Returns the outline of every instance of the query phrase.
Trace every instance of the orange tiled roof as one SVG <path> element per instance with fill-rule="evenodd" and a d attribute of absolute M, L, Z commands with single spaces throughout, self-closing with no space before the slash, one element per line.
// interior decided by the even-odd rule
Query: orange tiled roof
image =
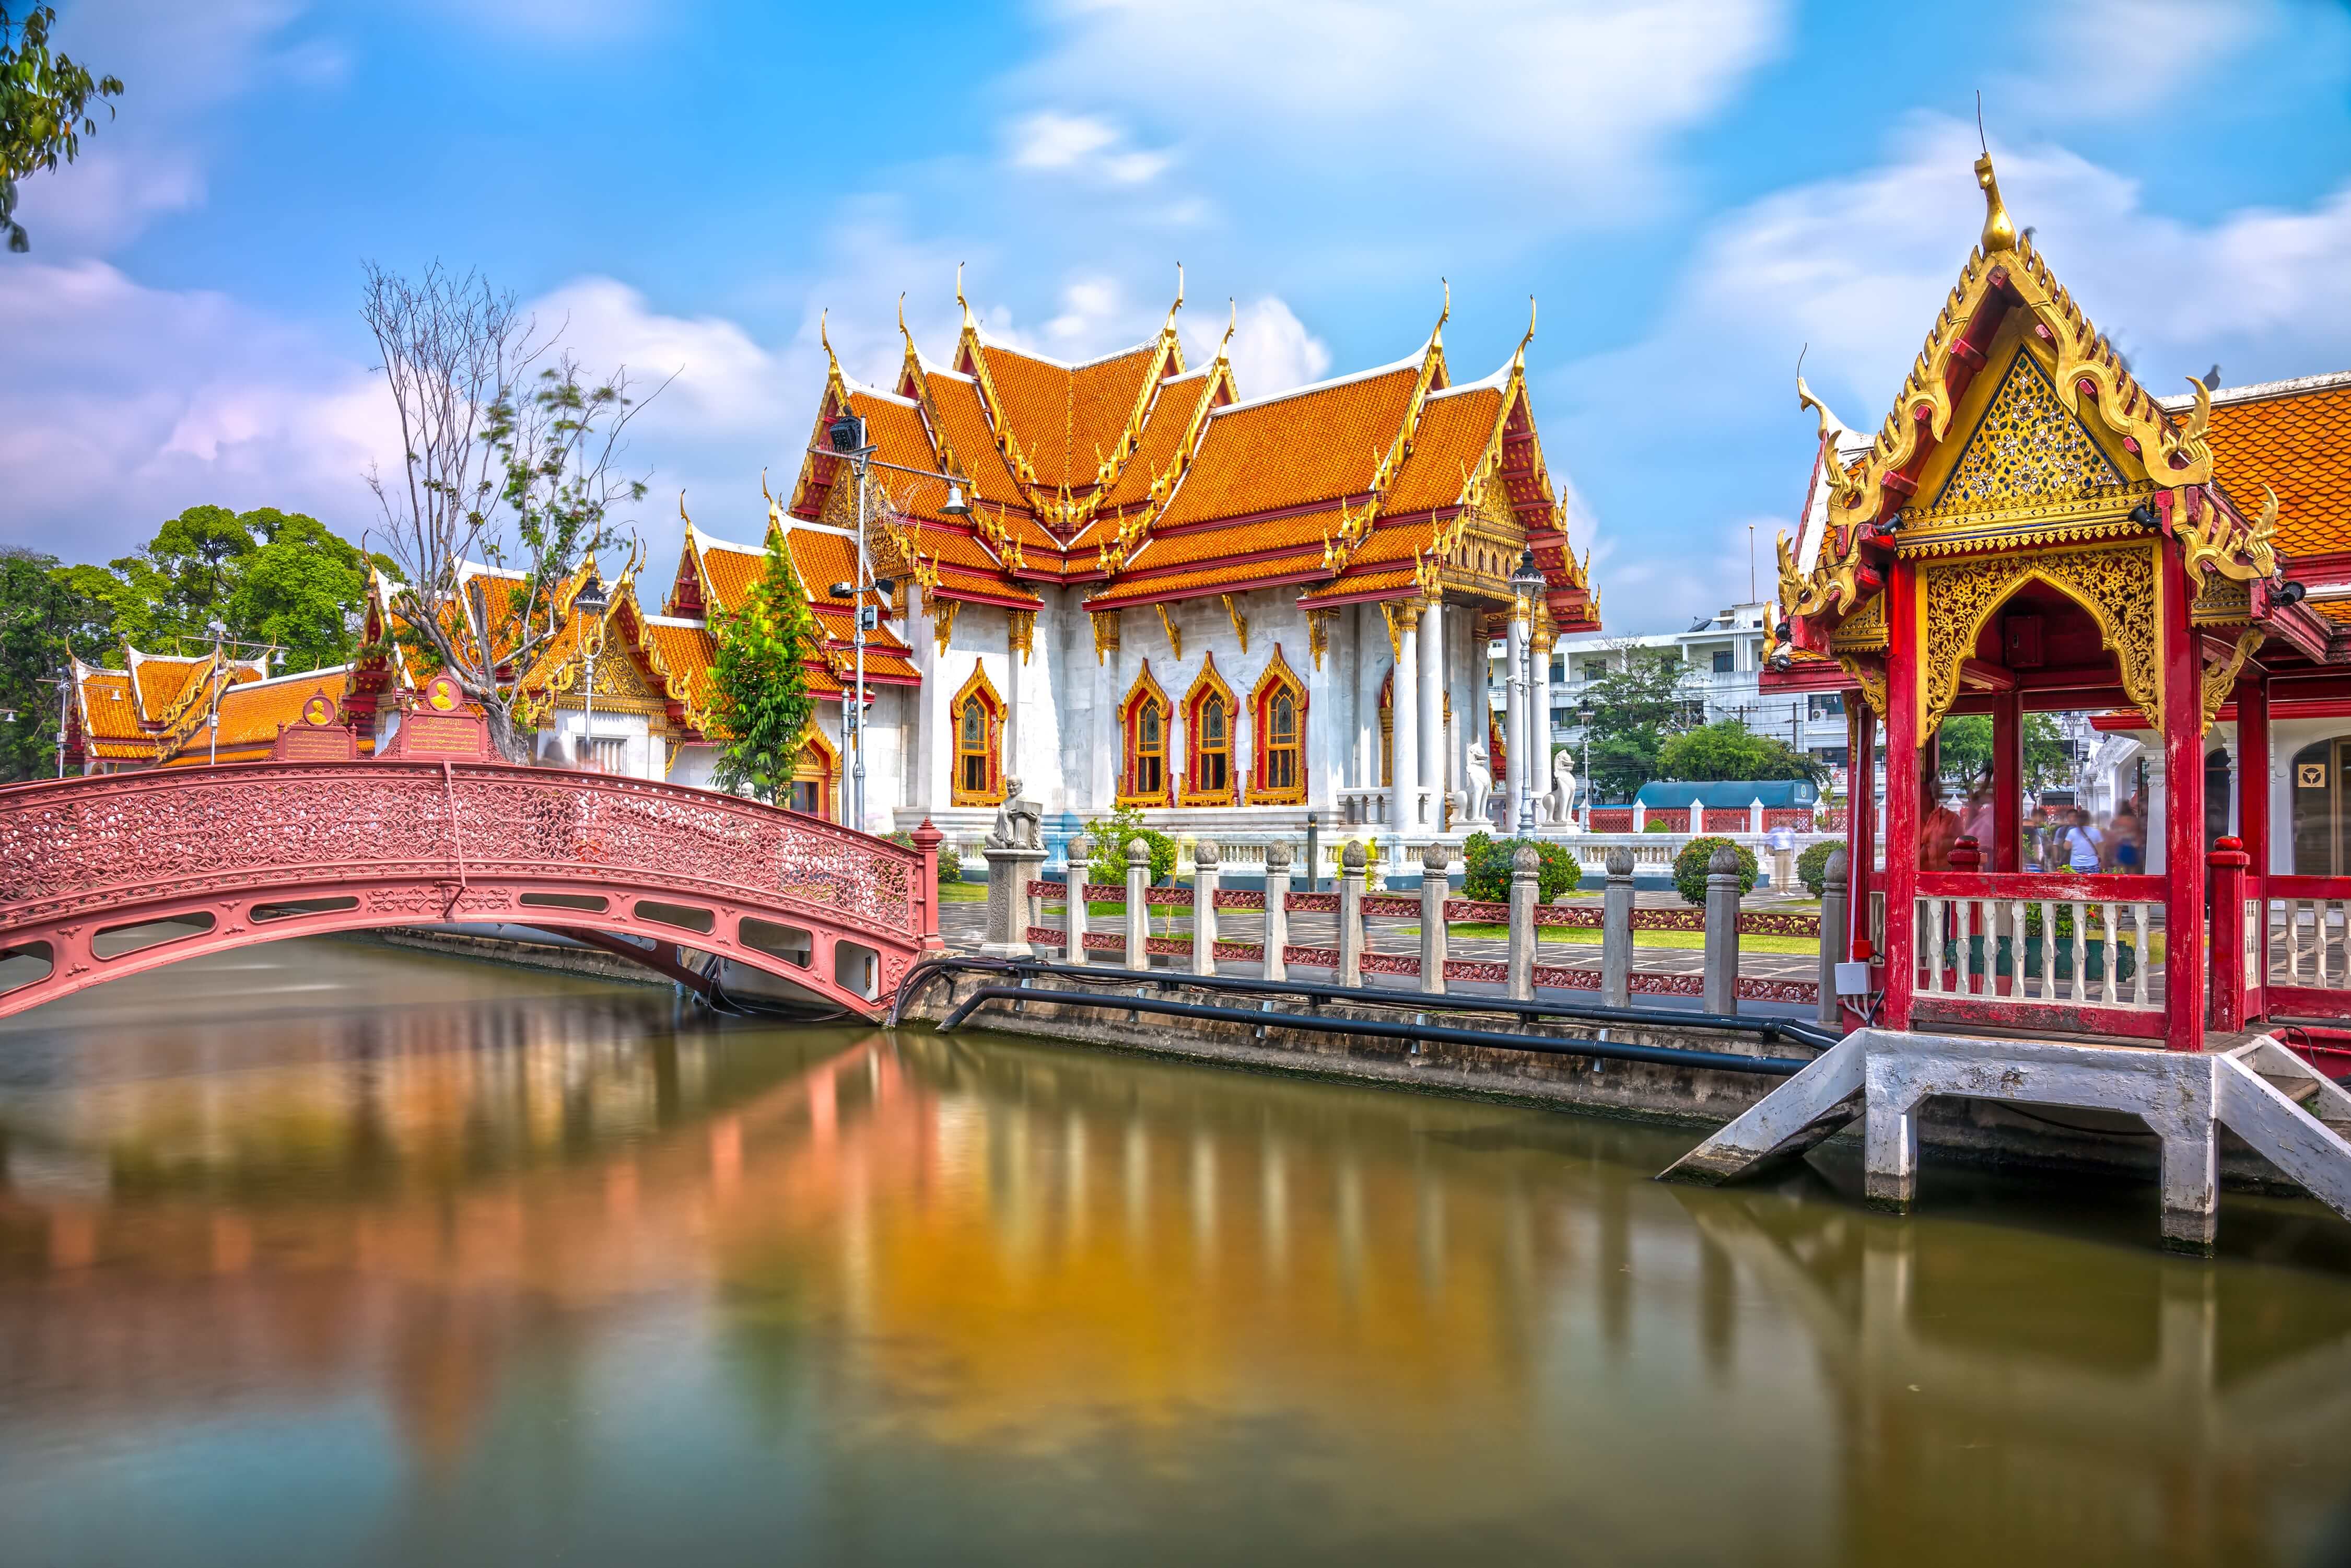
<path fill-rule="evenodd" d="M 979 350 L 1001 414 L 1043 489 L 1081 488 L 1095 484 L 1099 463 L 1114 452 L 1146 387 L 1146 379 L 1159 360 L 1156 340 L 1084 364 L 1068 365 L 998 345 L 981 343 Z"/>
<path fill-rule="evenodd" d="M 1499 387 L 1483 386 L 1428 397 L 1413 435 L 1411 452 L 1382 497 L 1382 510 L 1391 516 L 1457 505 L 1490 445 L 1501 415 L 1503 392 Z"/>
<path fill-rule="evenodd" d="M 940 426 L 940 434 L 971 479 L 976 495 L 987 501 L 1019 504 L 1024 499 L 1021 487 L 1004 459 L 985 411 L 978 385 L 973 378 L 951 372 L 925 370 L 925 382 Z"/>
<path fill-rule="evenodd" d="M 645 634 L 672 676 L 683 685 L 689 716 L 699 726 L 715 700 L 715 676 L 716 642 L 705 622 L 647 618 Z"/>
<path fill-rule="evenodd" d="M 2320 616 L 2333 623 L 2346 625 L 2351 625 L 2351 601 L 2312 601 L 2310 605 Z"/>
<path fill-rule="evenodd" d="M 2226 392 L 2214 401 L 2206 436 L 2215 455 L 2215 476 L 2240 510 L 2250 517 L 2261 511 L 2264 487 L 2275 491 L 2280 505 L 2275 545 L 2287 555 L 2351 550 L 2351 378 L 2324 378 L 2328 382 L 2306 391 L 2228 400 Z"/>
<path fill-rule="evenodd" d="M 1323 551 L 1320 542 L 1239 567 L 1220 563 L 1160 576 L 1122 575 L 1110 586 L 1085 600 L 1088 610 L 1106 610 L 1126 604 L 1182 596 L 1203 590 L 1235 591 L 1269 581 L 1302 573 L 1322 574 L 1324 569 Z"/>
<path fill-rule="evenodd" d="M 129 673 L 80 664 L 77 660 L 76 668 L 84 734 L 94 740 L 136 740 L 152 753 L 152 744 L 141 730 Z"/>
<path fill-rule="evenodd" d="M 1141 441 L 1109 493 L 1108 505 L 1122 507 L 1145 501 L 1152 483 L 1173 468 L 1203 400 L 1210 395 L 1216 381 L 1210 368 L 1164 382 L 1144 425 Z"/>
<path fill-rule="evenodd" d="M 281 728 L 297 721 L 309 697 L 322 692 L 340 706 L 348 691 L 350 665 L 234 685 L 221 694 L 218 704 L 219 726 L 216 745 L 220 760 L 246 760 L 254 756 L 266 756 L 273 747 Z M 207 726 L 199 726 L 183 742 L 168 766 L 204 764 L 212 758 L 216 746 Z"/>
<path fill-rule="evenodd" d="M 1409 410 L 1419 372 L 1416 361 L 1366 377 L 1328 384 L 1259 402 L 1233 404 L 1212 414 L 1198 454 L 1155 527 L 1164 527 L 1357 495 L 1366 490 L 1376 462 L 1393 444 Z"/>

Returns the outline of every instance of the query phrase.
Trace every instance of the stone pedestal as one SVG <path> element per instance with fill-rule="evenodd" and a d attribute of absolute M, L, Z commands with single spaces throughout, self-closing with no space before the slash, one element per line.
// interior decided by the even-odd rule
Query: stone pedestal
<path fill-rule="evenodd" d="M 1019 958 L 1034 957 L 1034 949 L 1027 938 L 1030 924 L 1031 903 L 1027 883 L 1041 871 L 1046 852 L 1040 848 L 988 847 L 983 851 L 989 871 L 986 941 L 980 950 L 984 956 Z"/>

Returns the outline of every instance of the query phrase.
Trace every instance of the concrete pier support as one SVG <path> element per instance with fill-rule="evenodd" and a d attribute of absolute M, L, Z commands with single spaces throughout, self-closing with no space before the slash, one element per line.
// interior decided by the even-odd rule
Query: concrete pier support
<path fill-rule="evenodd" d="M 2220 1130 L 2226 1126 L 2321 1201 L 2351 1218 L 2351 1096 L 2268 1036 L 2233 1050 L 2207 1053 L 1865 1029 L 1855 1032 L 1667 1169 L 1667 1177 L 1711 1183 L 1735 1178 L 1818 1144 L 1860 1113 L 1864 1117 L 1865 1194 L 1873 1206 L 1904 1210 L 1917 1198 L 1920 1108 L 1933 1096 L 2120 1113 L 2139 1119 L 2160 1142 L 2160 1233 L 2167 1247 L 2199 1252 L 2211 1248 L 2216 1230 Z"/>

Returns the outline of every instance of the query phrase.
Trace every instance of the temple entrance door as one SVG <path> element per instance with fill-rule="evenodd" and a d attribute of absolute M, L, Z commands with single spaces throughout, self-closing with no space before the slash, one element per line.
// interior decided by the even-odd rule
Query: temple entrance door
<path fill-rule="evenodd" d="M 2296 752 L 2291 766 L 2291 806 L 2294 873 L 2304 875 L 2338 876 L 2346 874 L 2346 803 L 2342 781 L 2345 764 L 2351 761 L 2351 737 L 2335 737 L 2314 744 Z"/>

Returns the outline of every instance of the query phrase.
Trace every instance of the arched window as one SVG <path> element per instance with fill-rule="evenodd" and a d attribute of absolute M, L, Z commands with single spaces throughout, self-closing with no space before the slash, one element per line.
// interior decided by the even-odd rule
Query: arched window
<path fill-rule="evenodd" d="M 1169 753 L 1169 722 L 1172 709 L 1164 691 L 1153 677 L 1146 661 L 1121 711 L 1124 749 L 1120 803 L 1142 806 L 1165 806 L 1174 803 Z"/>
<path fill-rule="evenodd" d="M 837 755 L 822 733 L 812 727 L 805 736 L 796 759 L 789 802 L 793 810 L 835 821 L 834 792 L 839 773 Z"/>
<path fill-rule="evenodd" d="M 1004 706 L 980 667 L 976 664 L 973 674 L 951 702 L 949 715 L 954 751 L 950 793 L 953 805 L 987 805 L 1001 802 L 1004 793 L 1001 757 Z"/>
<path fill-rule="evenodd" d="M 1306 703 L 1304 688 L 1285 662 L 1278 643 L 1270 664 L 1252 693 L 1251 705 L 1257 745 L 1249 795 L 1253 803 L 1301 803 L 1306 797 L 1303 733 Z"/>
<path fill-rule="evenodd" d="M 1180 801 L 1186 805 L 1230 805 L 1238 803 L 1238 778 L 1235 764 L 1235 736 L 1238 705 L 1230 689 L 1222 679 L 1210 654 L 1186 700 L 1185 714 L 1187 768 Z"/>

